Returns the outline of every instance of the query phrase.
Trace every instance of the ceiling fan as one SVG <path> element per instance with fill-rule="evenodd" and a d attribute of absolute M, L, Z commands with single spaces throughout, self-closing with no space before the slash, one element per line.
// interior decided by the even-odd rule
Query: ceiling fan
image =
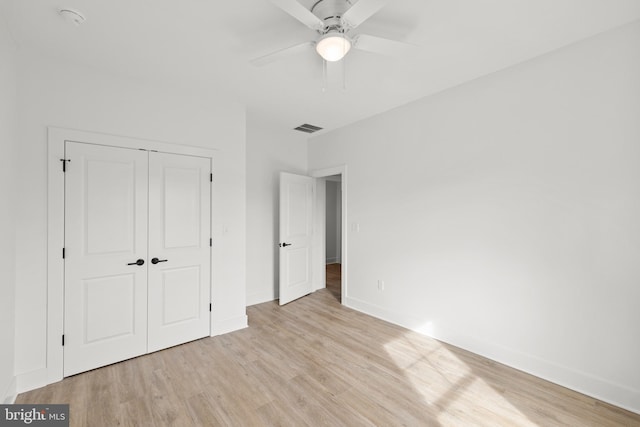
<path fill-rule="evenodd" d="M 416 46 L 397 41 L 365 34 L 352 35 L 351 31 L 356 28 L 387 4 L 390 0 L 317 0 L 310 11 L 296 0 L 270 0 L 277 6 L 319 34 L 316 39 L 279 50 L 258 58 L 251 60 L 254 65 L 261 66 L 315 47 L 316 52 L 326 61 L 333 62 L 341 60 L 352 48 L 377 53 L 391 55 L 405 54 Z"/>

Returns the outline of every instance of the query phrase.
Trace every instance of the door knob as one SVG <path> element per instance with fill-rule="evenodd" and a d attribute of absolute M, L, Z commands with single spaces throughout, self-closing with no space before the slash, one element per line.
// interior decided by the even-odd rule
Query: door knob
<path fill-rule="evenodd" d="M 136 265 L 141 266 L 143 265 L 145 261 L 142 259 L 138 259 L 137 261 L 132 263 L 128 263 L 127 265 Z"/>
<path fill-rule="evenodd" d="M 165 262 L 169 261 L 167 259 L 161 260 L 157 258 L 153 258 L 151 261 L 152 264 L 156 264 L 158 263 Z"/>
<path fill-rule="evenodd" d="M 281 247 L 285 247 L 290 246 L 293 244 L 287 243 L 283 243 L 282 242 Z"/>

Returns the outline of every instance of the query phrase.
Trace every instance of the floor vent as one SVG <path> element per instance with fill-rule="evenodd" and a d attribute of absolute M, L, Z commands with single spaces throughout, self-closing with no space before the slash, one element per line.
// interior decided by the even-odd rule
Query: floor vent
<path fill-rule="evenodd" d="M 308 124 L 303 124 L 293 129 L 303 132 L 308 133 L 313 133 L 323 129 L 323 128 L 316 126 Z"/>

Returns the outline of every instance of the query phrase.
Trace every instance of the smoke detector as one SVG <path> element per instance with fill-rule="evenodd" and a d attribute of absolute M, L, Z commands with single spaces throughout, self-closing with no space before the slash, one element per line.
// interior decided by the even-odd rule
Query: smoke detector
<path fill-rule="evenodd" d="M 61 16 L 67 21 L 77 26 L 83 24 L 86 20 L 85 16 L 79 11 L 72 9 L 60 9 L 58 12 L 60 16 Z"/>

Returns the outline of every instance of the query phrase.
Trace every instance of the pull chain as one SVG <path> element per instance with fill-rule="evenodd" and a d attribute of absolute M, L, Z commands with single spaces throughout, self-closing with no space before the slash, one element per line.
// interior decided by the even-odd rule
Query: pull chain
<path fill-rule="evenodd" d="M 343 56 L 341 60 L 342 62 L 342 75 L 343 81 L 342 88 L 345 92 L 347 87 L 346 84 L 346 39 L 344 31 L 342 32 L 343 42 L 342 46 L 343 48 Z"/>
<path fill-rule="evenodd" d="M 323 66 L 322 64 L 323 76 L 322 91 L 323 93 L 327 92 L 327 85 L 328 87 L 327 80 L 327 62 L 324 58 L 323 60 Z"/>
<path fill-rule="evenodd" d="M 343 82 L 342 87 L 343 91 L 346 91 L 347 87 L 346 78 L 346 57 L 343 57 L 341 61 L 342 61 L 342 74 Z"/>

